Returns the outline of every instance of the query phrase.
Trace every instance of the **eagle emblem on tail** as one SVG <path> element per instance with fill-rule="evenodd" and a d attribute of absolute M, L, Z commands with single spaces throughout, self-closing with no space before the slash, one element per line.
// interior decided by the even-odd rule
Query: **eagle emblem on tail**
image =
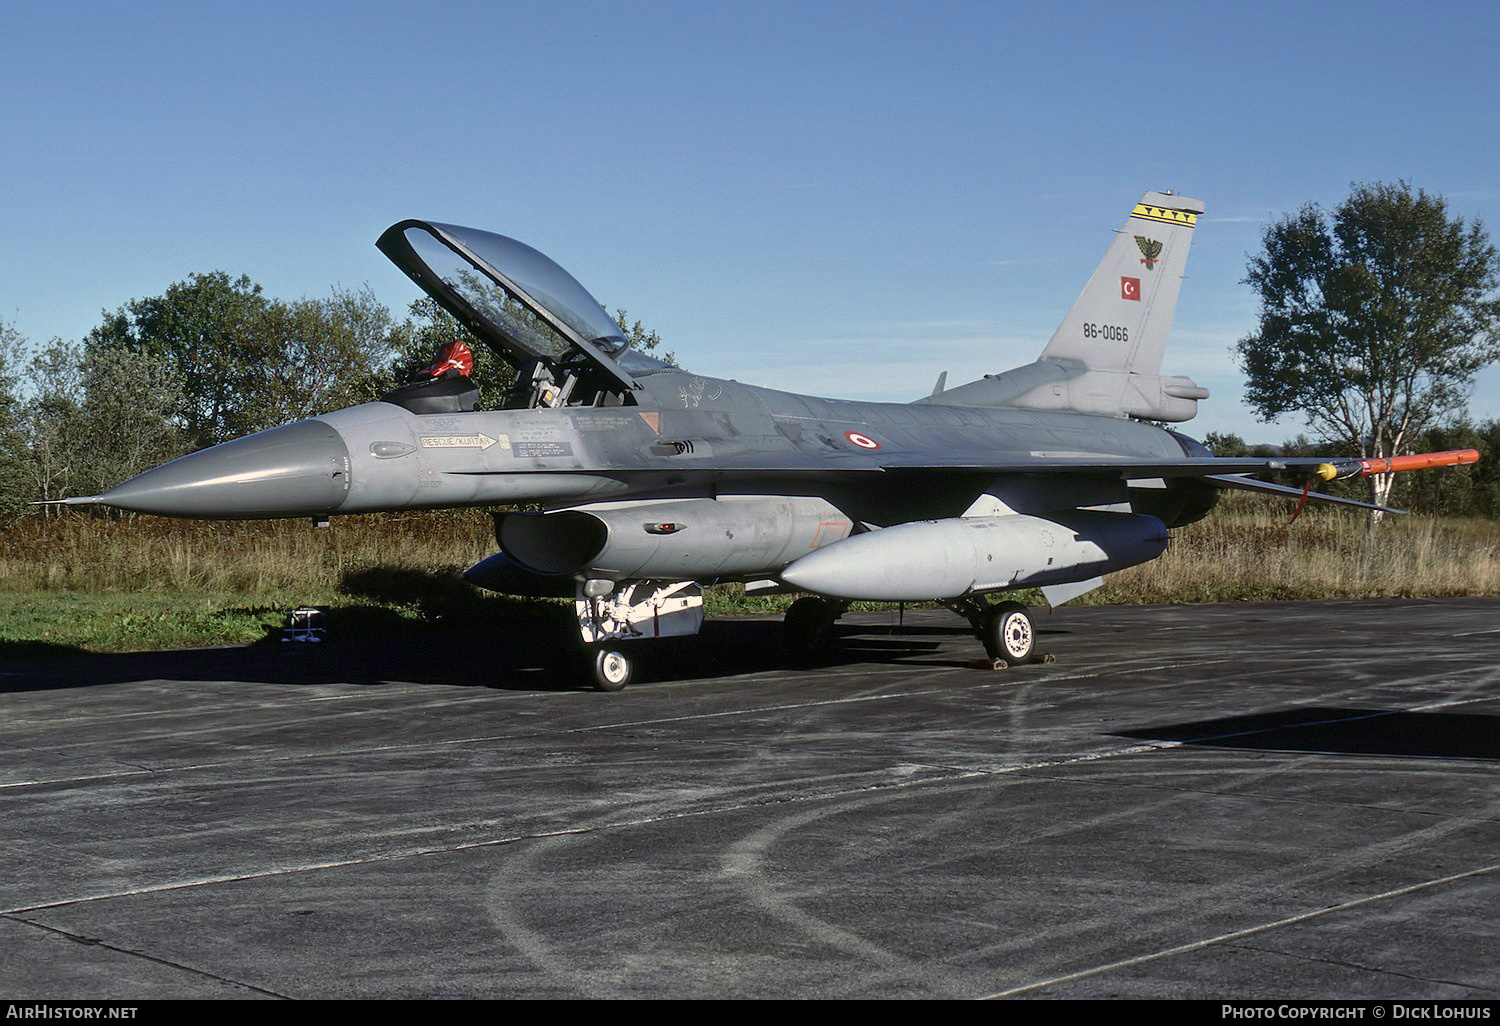
<path fill-rule="evenodd" d="M 1154 270 L 1154 266 L 1159 258 L 1163 246 L 1163 242 L 1140 236 L 1133 237 L 1143 257 L 1140 262 L 1149 270 Z"/>

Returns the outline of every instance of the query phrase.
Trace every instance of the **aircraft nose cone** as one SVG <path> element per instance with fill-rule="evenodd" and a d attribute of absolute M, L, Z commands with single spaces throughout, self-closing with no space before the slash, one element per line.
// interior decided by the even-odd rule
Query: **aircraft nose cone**
<path fill-rule="evenodd" d="M 185 456 L 132 478 L 98 496 L 91 501 L 137 512 L 189 518 L 233 519 L 330 514 L 342 504 L 348 493 L 350 456 L 346 444 L 337 430 L 322 421 L 306 420 L 240 438 Z"/>

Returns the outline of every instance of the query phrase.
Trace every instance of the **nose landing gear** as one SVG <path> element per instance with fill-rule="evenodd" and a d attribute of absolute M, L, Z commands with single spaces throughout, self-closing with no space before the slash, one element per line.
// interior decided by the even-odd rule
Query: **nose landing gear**
<path fill-rule="evenodd" d="M 634 678 L 635 662 L 631 654 L 625 649 L 608 644 L 590 646 L 589 655 L 590 676 L 595 689 L 604 692 L 618 692 L 627 687 Z"/>

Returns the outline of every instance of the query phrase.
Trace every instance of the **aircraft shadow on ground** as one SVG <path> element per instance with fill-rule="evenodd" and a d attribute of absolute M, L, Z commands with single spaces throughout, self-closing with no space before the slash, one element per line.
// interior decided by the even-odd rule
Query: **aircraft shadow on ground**
<path fill-rule="evenodd" d="M 1500 760 L 1500 717 L 1468 713 L 1429 712 L 1359 708 L 1301 707 L 1290 710 L 1201 721 L 1123 732 L 1114 735 L 1141 740 L 1177 741 L 1190 746 L 1266 751 L 1419 758 Z"/>
<path fill-rule="evenodd" d="M 42 641 L 0 641 L 0 693 L 67 688 L 145 679 L 235 681 L 314 685 L 335 683 L 378 684 L 392 681 L 551 691 L 586 687 L 589 679 L 572 605 L 481 593 L 456 573 L 377 565 L 344 573 L 339 591 L 355 601 L 324 611 L 321 622 L 325 643 L 286 643 L 281 627 L 268 627 L 265 638 L 252 645 L 105 655 Z M 984 662 L 983 651 L 964 622 L 931 623 L 930 611 L 911 611 L 882 623 L 841 621 L 835 628 L 836 645 L 812 658 L 797 658 L 784 648 L 780 618 L 728 616 L 708 619 L 699 637 L 646 642 L 638 645 L 637 682 L 725 677 L 779 670 L 810 670 L 864 664 L 970 667 Z M 1039 636 L 1070 632 L 1038 627 Z M 262 615 L 266 609 L 242 609 L 235 612 Z"/>
<path fill-rule="evenodd" d="M 548 692 L 586 689 L 588 678 L 572 612 L 559 606 L 534 609 L 524 617 L 504 624 L 452 622 L 415 626 L 389 609 L 337 610 L 326 616 L 324 642 L 283 642 L 279 629 L 260 642 L 245 646 L 101 655 L 39 642 L 0 644 L 0 693 L 62 689 L 146 680 L 231 681 L 307 686 L 335 684 L 378 685 L 395 682 Z M 797 660 L 784 649 L 780 620 L 727 618 L 708 620 L 699 636 L 648 642 L 639 645 L 638 683 L 730 677 L 764 672 L 932 660 L 942 643 L 934 635 L 967 634 L 963 629 L 839 627 L 840 643 L 813 661 Z"/>

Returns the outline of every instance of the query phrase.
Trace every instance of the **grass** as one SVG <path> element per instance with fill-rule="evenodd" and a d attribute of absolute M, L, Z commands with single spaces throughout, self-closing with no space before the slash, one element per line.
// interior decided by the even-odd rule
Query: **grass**
<path fill-rule="evenodd" d="M 495 550 L 489 517 L 478 511 L 337 518 L 328 530 L 300 521 L 217 523 L 141 518 L 111 520 L 61 510 L 59 516 L 35 516 L 0 534 L 0 656 L 58 650 L 118 651 L 250 642 L 280 627 L 287 611 L 301 605 L 323 606 L 342 631 L 386 632 L 458 624 L 480 628 L 540 613 L 558 600 L 517 600 L 480 593 L 458 578 L 459 572 Z M 1389 517 L 1372 536 L 1359 512 L 1313 507 L 1289 528 L 1287 507 L 1255 496 L 1231 494 L 1207 520 L 1176 530 L 1166 556 L 1111 576 L 1103 587 L 1076 601 L 1085 604 L 1500 595 L 1500 521 Z M 791 602 L 790 596 L 749 597 L 732 585 L 710 588 L 705 601 L 710 616 L 778 612 Z"/>
<path fill-rule="evenodd" d="M 190 592 L 129 592 L 99 593 L 60 591 L 40 593 L 0 592 L 0 650 L 18 654 L 40 654 L 54 650 L 107 651 L 172 648 L 253 642 L 266 636 L 267 627 L 281 623 L 286 608 L 246 606 L 238 597 Z"/>
<path fill-rule="evenodd" d="M 0 535 L 0 592 L 186 592 L 284 596 L 287 592 L 326 598 L 339 593 L 349 575 L 373 568 L 460 571 L 495 550 L 489 518 L 475 511 L 338 518 L 330 529 L 315 528 L 309 521 L 203 522 L 140 517 L 114 520 L 62 511 L 59 517 L 31 517 Z"/>
<path fill-rule="evenodd" d="M 1233 495 L 1208 519 L 1175 531 L 1167 554 L 1154 562 L 1134 567 L 1108 578 L 1105 586 L 1081 601 L 1116 603 L 1168 603 L 1225 601 L 1439 597 L 1500 594 L 1500 520 L 1388 516 L 1372 534 L 1363 513 L 1343 509 L 1311 508 L 1292 526 L 1287 509 L 1259 497 Z"/>
<path fill-rule="evenodd" d="M 0 652 L 43 651 L 52 646 L 101 652 L 239 643 L 259 640 L 282 625 L 287 611 L 303 605 L 337 610 L 344 625 L 377 632 L 453 619 L 496 614 L 517 603 L 481 595 L 457 577 L 460 571 L 494 550 L 489 518 L 478 513 L 341 518 L 334 527 L 319 530 L 306 521 L 214 523 L 141 518 L 112 520 L 66 512 L 58 517 L 33 517 L 0 534 Z"/>

